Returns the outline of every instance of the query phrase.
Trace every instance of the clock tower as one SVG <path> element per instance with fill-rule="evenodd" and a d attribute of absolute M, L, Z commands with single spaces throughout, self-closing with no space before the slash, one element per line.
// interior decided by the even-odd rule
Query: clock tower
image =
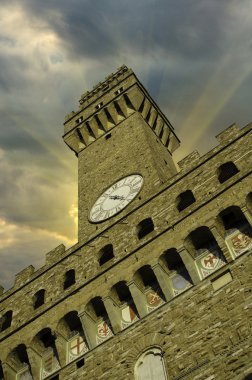
<path fill-rule="evenodd" d="M 128 213 L 144 202 L 158 191 L 164 183 L 176 173 L 176 168 L 171 155 L 179 145 L 179 141 L 173 130 L 173 127 L 153 100 L 132 71 L 123 65 L 116 73 L 109 76 L 91 90 L 81 96 L 78 111 L 72 112 L 66 116 L 64 126 L 64 141 L 75 153 L 78 158 L 79 212 L 79 242 L 104 230 L 121 219 L 126 217 Z"/>

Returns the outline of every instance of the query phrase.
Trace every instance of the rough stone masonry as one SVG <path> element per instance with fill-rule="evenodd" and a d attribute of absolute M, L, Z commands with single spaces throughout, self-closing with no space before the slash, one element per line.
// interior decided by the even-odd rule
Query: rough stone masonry
<path fill-rule="evenodd" d="M 81 97 L 78 110 L 66 115 L 63 139 L 78 158 L 79 172 L 79 220 L 78 243 L 67 250 L 62 244 L 46 254 L 45 265 L 36 271 L 31 265 L 18 273 L 12 288 L 6 291 L 1 287 L 0 310 L 0 378 L 7 380 L 29 379 L 94 380 L 166 380 L 190 379 L 201 380 L 252 380 L 251 340 L 252 280 L 251 268 L 252 236 L 251 124 L 240 129 L 234 124 L 218 135 L 216 147 L 202 157 L 195 151 L 175 165 L 172 155 L 180 143 L 171 124 L 131 70 L 123 66 Z M 91 221 L 90 212 L 95 214 L 96 222 Z"/>

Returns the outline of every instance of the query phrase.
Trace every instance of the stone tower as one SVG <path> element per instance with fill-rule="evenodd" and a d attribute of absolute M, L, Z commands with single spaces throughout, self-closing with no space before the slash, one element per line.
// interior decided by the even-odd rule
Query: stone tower
<path fill-rule="evenodd" d="M 176 174 L 176 168 L 172 159 L 172 154 L 179 145 L 179 141 L 174 132 L 173 127 L 131 70 L 123 65 L 115 74 L 111 74 L 104 82 L 100 83 L 91 91 L 83 94 L 79 102 L 79 110 L 66 116 L 64 131 L 64 142 L 78 155 L 79 173 L 79 208 L 79 241 L 82 241 L 119 220 L 131 209 L 135 208 L 147 200 L 150 196 L 155 194 L 163 183 Z M 141 197 L 130 206 L 112 219 L 107 214 L 107 222 L 98 225 L 90 224 L 90 219 L 88 215 L 91 206 L 99 195 L 112 184 L 132 173 L 140 173 L 144 179 L 144 185 L 141 192 Z"/>
<path fill-rule="evenodd" d="M 45 265 L 36 271 L 30 265 L 16 275 L 13 287 L 0 295 L 0 379 L 9 380 L 96 380 L 194 380 L 248 380 L 252 378 L 251 351 L 251 266 L 252 244 L 251 138 L 252 123 L 240 129 L 234 124 L 217 136 L 217 146 L 202 157 L 195 151 L 179 162 L 178 172 L 171 155 L 180 144 L 171 125 L 131 70 L 124 66 L 81 97 L 78 111 L 67 115 L 63 139 L 78 157 L 79 173 L 79 228 L 78 243 L 66 250 L 62 244 L 46 254 Z"/>

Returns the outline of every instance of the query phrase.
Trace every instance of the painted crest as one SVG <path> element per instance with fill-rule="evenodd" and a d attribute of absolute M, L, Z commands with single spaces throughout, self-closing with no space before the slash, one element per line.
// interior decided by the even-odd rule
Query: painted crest
<path fill-rule="evenodd" d="M 54 355 L 53 351 L 50 351 L 49 353 L 43 356 L 42 361 L 42 379 L 46 378 L 47 376 L 56 371 L 61 368 L 60 367 L 58 360 Z"/>
<path fill-rule="evenodd" d="M 197 266 L 202 278 L 204 278 L 208 276 L 215 271 L 224 265 L 225 265 L 225 260 L 224 258 L 218 250 L 218 249 L 213 250 L 215 251 L 210 252 L 207 250 L 205 250 L 205 254 L 202 255 L 197 261 Z"/>
<path fill-rule="evenodd" d="M 75 336 L 69 343 L 69 361 L 71 361 L 75 359 L 79 356 L 84 354 L 84 353 L 88 351 L 88 348 L 82 336 Z"/>
<path fill-rule="evenodd" d="M 151 289 L 146 295 L 147 302 L 147 306 L 148 312 L 149 312 L 155 309 L 163 304 L 164 302 L 163 298 L 161 297 L 161 293 L 160 289 Z"/>
<path fill-rule="evenodd" d="M 238 256 L 250 249 L 252 248 L 252 240 L 248 233 L 243 233 L 239 231 L 236 235 L 231 238 L 231 245 L 233 249 L 235 256 Z"/>
<path fill-rule="evenodd" d="M 219 257 L 218 257 L 212 253 L 209 253 L 209 254 L 201 259 L 201 264 L 203 268 L 210 269 L 215 269 L 218 264 L 219 260 Z"/>
<path fill-rule="evenodd" d="M 97 344 L 99 344 L 106 340 L 110 337 L 114 335 L 113 334 L 109 325 L 107 322 L 108 321 L 103 321 L 99 323 L 98 322 L 97 329 L 97 334 L 96 338 Z"/>
<path fill-rule="evenodd" d="M 124 328 L 138 320 L 138 318 L 133 307 L 130 305 L 128 305 L 122 309 L 122 319 L 121 323 L 123 329 Z"/>

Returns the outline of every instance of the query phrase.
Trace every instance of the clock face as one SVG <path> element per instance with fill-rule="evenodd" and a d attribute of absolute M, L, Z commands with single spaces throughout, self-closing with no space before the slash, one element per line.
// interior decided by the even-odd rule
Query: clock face
<path fill-rule="evenodd" d="M 119 180 L 106 190 L 97 200 L 92 208 L 90 212 L 90 221 L 95 222 L 100 222 L 105 220 L 113 216 L 119 212 L 127 206 L 137 195 L 141 189 L 143 182 L 143 177 L 138 174 L 134 174 L 123 178 Z"/>

